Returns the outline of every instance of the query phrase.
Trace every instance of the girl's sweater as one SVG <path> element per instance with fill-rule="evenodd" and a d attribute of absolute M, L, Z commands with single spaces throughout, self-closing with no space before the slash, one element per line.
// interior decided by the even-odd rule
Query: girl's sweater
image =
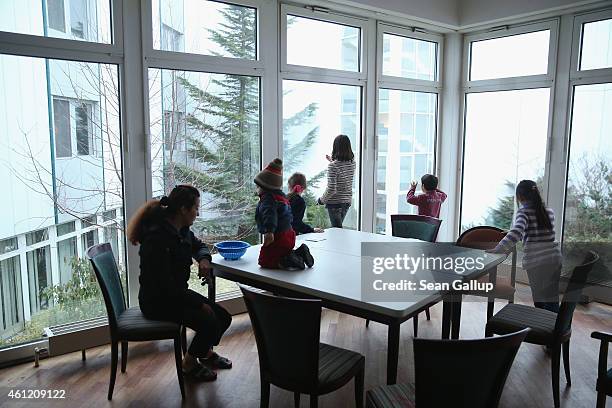
<path fill-rule="evenodd" d="M 561 254 L 559 246 L 555 241 L 554 218 L 554 213 L 552 209 L 546 208 L 547 213 L 551 222 L 552 228 L 548 229 L 543 226 L 538 225 L 535 210 L 531 205 L 524 205 L 517 212 L 513 227 L 496 247 L 494 251 L 501 252 L 510 252 L 517 243 L 522 239 L 524 252 L 523 263 L 523 268 L 530 269 L 545 264 L 561 264 Z"/>
<path fill-rule="evenodd" d="M 326 190 L 320 200 L 321 203 L 326 204 L 350 204 L 352 200 L 352 193 L 353 181 L 356 167 L 356 163 L 353 161 L 339 161 L 335 160 L 328 164 L 328 181 Z"/>

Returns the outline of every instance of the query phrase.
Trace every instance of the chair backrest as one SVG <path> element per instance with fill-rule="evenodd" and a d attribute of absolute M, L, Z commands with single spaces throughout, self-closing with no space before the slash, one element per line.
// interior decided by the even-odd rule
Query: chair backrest
<path fill-rule="evenodd" d="M 117 320 L 122 313 L 126 310 L 126 304 L 119 273 L 115 259 L 113 255 L 110 243 L 102 243 L 89 248 L 86 254 L 92 265 L 104 299 L 106 307 L 112 336 L 115 331 L 117 326 Z"/>
<path fill-rule="evenodd" d="M 555 326 L 555 334 L 562 335 L 571 328 L 573 314 L 577 304 L 581 300 L 582 292 L 584 288 L 587 278 L 594 265 L 599 259 L 599 255 L 593 251 L 588 251 L 582 264 L 575 267 L 570 277 L 569 281 L 562 299 Z"/>
<path fill-rule="evenodd" d="M 418 239 L 423 241 L 434 242 L 436 241 L 438 233 L 442 220 L 432 217 L 419 215 L 398 214 L 394 215 L 391 215 L 392 235 L 397 237 Z"/>
<path fill-rule="evenodd" d="M 495 248 L 496 246 L 506 235 L 505 231 L 499 228 L 491 226 L 477 226 L 464 231 L 457 240 L 456 245 L 470 248 L 487 250 Z M 510 280 L 513 287 L 515 284 L 516 276 L 517 252 L 515 247 L 512 252 L 512 258 Z"/>
<path fill-rule="evenodd" d="M 241 286 L 241 288 L 254 331 L 257 345 L 262 377 L 271 383 L 294 390 L 299 390 L 305 393 L 316 388 L 318 382 L 321 300 L 297 299 L 273 296 L 253 291 Z"/>
<path fill-rule="evenodd" d="M 530 329 L 525 330 L 503 336 L 472 340 L 437 340 L 414 338 L 416 406 L 432 408 L 460 407 L 485 408 L 497 407 L 508 374 L 520 345 Z"/>
<path fill-rule="evenodd" d="M 456 245 L 464 247 L 479 249 L 492 249 L 504 238 L 505 234 L 503 230 L 492 226 L 477 226 L 464 231 L 457 240 Z"/>

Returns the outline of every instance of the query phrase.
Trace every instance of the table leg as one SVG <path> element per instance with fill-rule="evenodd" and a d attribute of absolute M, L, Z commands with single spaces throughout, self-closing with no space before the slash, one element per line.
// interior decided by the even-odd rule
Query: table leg
<path fill-rule="evenodd" d="M 397 380 L 397 374 L 399 354 L 400 324 L 396 323 L 391 323 L 388 327 L 388 344 L 387 367 L 387 384 L 390 385 L 396 384 Z"/>
<path fill-rule="evenodd" d="M 451 296 L 444 296 L 443 301 L 442 324 L 442 334 L 441 339 L 450 339 L 451 323 L 451 316 L 453 309 L 453 300 Z"/>
<path fill-rule="evenodd" d="M 462 293 L 456 293 L 453 297 L 452 315 L 451 332 L 451 339 L 459 339 L 460 323 L 461 318 L 462 298 Z"/>

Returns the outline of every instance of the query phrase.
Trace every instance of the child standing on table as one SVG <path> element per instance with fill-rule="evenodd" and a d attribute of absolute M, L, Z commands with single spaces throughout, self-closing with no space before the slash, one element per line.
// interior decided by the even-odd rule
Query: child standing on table
<path fill-rule="evenodd" d="M 536 183 L 530 180 L 523 180 L 516 186 L 516 199 L 519 206 L 512 228 L 493 250 L 489 251 L 495 253 L 509 253 L 518 242 L 522 240 L 524 254 L 522 264 L 528 275 L 535 307 L 542 308 L 557 313 L 559 309 L 559 285 L 562 263 L 561 253 L 558 245 L 555 241 L 554 214 L 553 210 L 545 206 L 537 187 Z"/>
<path fill-rule="evenodd" d="M 258 187 L 257 192 L 260 198 L 255 215 L 258 231 L 265 236 L 259 257 L 259 265 L 266 268 L 297 269 L 305 269 L 305 264 L 309 267 L 313 266 L 314 260 L 307 246 L 303 244 L 296 250 L 294 250 L 296 234 L 292 227 L 292 216 L 288 199 L 282 191 L 282 161 L 278 158 L 273 161 L 255 177 L 254 182 Z"/>
<path fill-rule="evenodd" d="M 417 183 L 413 181 L 407 195 L 407 202 L 418 207 L 418 215 L 422 215 L 439 218 L 441 205 L 446 200 L 447 196 L 445 193 L 437 189 L 438 183 L 438 179 L 435 175 L 427 174 L 421 177 L 422 190 L 425 194 L 415 195 Z"/>
<path fill-rule="evenodd" d="M 306 188 L 306 178 L 304 174 L 295 172 L 288 180 L 289 193 L 287 196 L 290 205 L 293 218 L 292 225 L 294 231 L 298 234 L 303 234 L 315 232 L 320 233 L 325 232 L 320 228 L 314 228 L 303 221 L 306 208 L 306 203 L 302 195 Z"/>
<path fill-rule="evenodd" d="M 329 162 L 327 176 L 328 182 L 327 187 L 324 193 L 318 200 L 318 204 L 324 204 L 328 212 L 331 226 L 341 228 L 352 201 L 353 182 L 355 173 L 356 166 L 350 140 L 347 135 L 338 135 L 334 140 L 333 145 L 332 156 L 326 155 L 326 158 Z"/>

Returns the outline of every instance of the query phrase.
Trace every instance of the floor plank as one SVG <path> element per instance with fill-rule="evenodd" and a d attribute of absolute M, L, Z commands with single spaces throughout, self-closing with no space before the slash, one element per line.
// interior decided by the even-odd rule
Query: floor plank
<path fill-rule="evenodd" d="M 0 406 L 15 407 L 45 406 L 54 407 L 173 407 L 182 406 L 174 362 L 173 345 L 171 341 L 156 342 L 130 343 L 128 366 L 126 375 L 118 371 L 113 402 L 106 401 L 110 362 L 110 347 L 104 346 L 87 351 L 88 360 L 82 363 L 80 352 L 43 360 L 39 368 L 34 368 L 32 362 L 0 370 Z M 234 369 L 220 371 L 217 382 L 195 384 L 187 382 L 187 398 L 184 405 L 190 407 L 195 406 L 238 408 L 259 407 L 259 378 L 257 349 L 247 314 L 235 316 L 232 324 L 217 351 L 234 360 Z M 561 402 L 564 407 L 594 407 L 596 396 L 594 389 L 599 343 L 589 336 L 593 330 L 612 330 L 612 307 L 596 303 L 577 307 L 574 317 L 571 350 L 572 387 L 566 387 L 564 374 L 561 368 Z M 321 325 L 321 341 L 361 352 L 366 356 L 366 390 L 385 383 L 387 327 L 372 321 L 367 330 L 364 320 L 329 310 L 324 310 Z M 552 392 L 550 378 L 550 360 L 540 346 L 525 344 L 520 349 L 507 381 L 500 406 L 505 408 L 552 407 Z M 461 338 L 476 338 L 483 336 L 486 311 L 484 302 L 464 302 L 462 317 Z M 414 381 L 412 350 L 412 322 L 408 321 L 401 327 L 400 357 L 398 382 Z M 66 389 L 66 400 L 24 401 L 9 400 L 7 394 L 10 389 L 37 389 Z M 351 383 L 336 392 L 320 397 L 320 407 L 354 407 L 353 384 Z M 432 320 L 427 322 L 423 313 L 420 317 L 419 335 L 426 338 L 440 338 L 441 304 L 431 308 Z M 272 386 L 270 407 L 290 407 L 293 403 L 292 393 Z M 530 295 L 528 287 L 519 285 L 518 302 L 529 304 Z M 302 396 L 301 407 L 307 407 L 309 402 L 307 396 Z M 496 310 L 502 307 L 501 303 L 496 305 Z M 608 364 L 612 366 L 612 354 Z"/>

